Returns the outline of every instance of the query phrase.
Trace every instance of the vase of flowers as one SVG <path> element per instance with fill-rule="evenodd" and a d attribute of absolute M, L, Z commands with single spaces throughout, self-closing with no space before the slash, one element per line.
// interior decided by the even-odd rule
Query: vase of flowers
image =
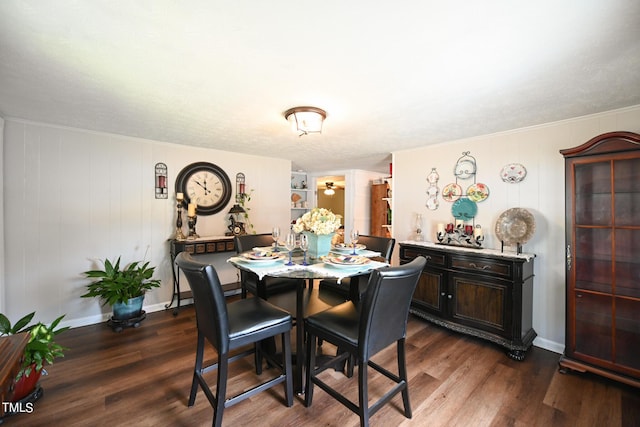
<path fill-rule="evenodd" d="M 309 248 L 308 250 L 310 258 L 315 259 L 319 258 L 328 254 L 331 248 L 331 241 L 334 234 L 340 227 L 340 216 L 335 214 L 329 210 L 324 208 L 314 208 L 297 219 L 293 227 L 293 232 L 306 234 L 309 242 Z"/>

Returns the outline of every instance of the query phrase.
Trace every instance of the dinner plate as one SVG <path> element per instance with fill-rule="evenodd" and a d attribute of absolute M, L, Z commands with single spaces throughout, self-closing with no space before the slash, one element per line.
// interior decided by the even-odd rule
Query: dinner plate
<path fill-rule="evenodd" d="M 327 256 L 324 260 L 325 264 L 335 267 L 342 268 L 347 268 L 360 267 L 370 262 L 369 258 L 358 256 L 341 255 L 339 256 Z"/>
<path fill-rule="evenodd" d="M 451 210 L 452 214 L 456 219 L 460 219 L 464 221 L 473 219 L 477 212 L 477 206 L 475 202 L 467 198 L 461 198 L 454 202 Z"/>
<path fill-rule="evenodd" d="M 274 252 L 274 246 L 273 244 L 269 246 L 259 247 L 254 247 L 253 246 L 252 251 L 257 252 L 259 251 L 264 252 L 270 252 L 268 251 Z M 278 251 L 278 252 L 275 253 L 284 252 L 288 252 L 288 250 L 285 246 L 284 243 L 279 242 L 277 247 Z"/>
<path fill-rule="evenodd" d="M 334 250 L 342 252 L 353 251 L 353 245 L 344 243 L 338 243 L 332 247 Z M 366 249 L 366 246 L 363 244 L 356 244 L 356 251 Z"/>
<path fill-rule="evenodd" d="M 273 261 L 278 259 L 282 257 L 282 254 L 278 252 L 279 253 L 268 251 L 254 251 L 250 252 L 240 255 L 245 259 L 253 261 Z"/>
<path fill-rule="evenodd" d="M 458 200 L 462 194 L 462 188 L 456 183 L 450 183 L 444 187 L 442 193 L 442 197 L 444 201 L 452 202 Z"/>
<path fill-rule="evenodd" d="M 528 210 L 521 208 L 512 208 L 502 213 L 497 220 L 495 230 L 497 237 L 504 243 L 508 245 L 519 243 L 524 244 L 530 240 L 535 231 L 535 218 Z"/>

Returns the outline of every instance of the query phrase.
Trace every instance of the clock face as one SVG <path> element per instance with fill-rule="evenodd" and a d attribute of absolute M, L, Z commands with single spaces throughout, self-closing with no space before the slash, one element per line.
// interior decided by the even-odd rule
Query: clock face
<path fill-rule="evenodd" d="M 232 232 L 234 235 L 238 235 L 245 234 L 243 225 L 241 222 L 240 224 L 236 223 L 233 227 Z"/>
<path fill-rule="evenodd" d="M 210 215 L 218 212 L 225 208 L 231 197 L 231 183 L 226 173 L 216 165 L 206 162 L 198 162 L 187 166 L 181 171 L 176 180 L 176 192 L 182 192 L 185 196 L 185 203 L 193 203 L 197 205 L 197 215 Z"/>

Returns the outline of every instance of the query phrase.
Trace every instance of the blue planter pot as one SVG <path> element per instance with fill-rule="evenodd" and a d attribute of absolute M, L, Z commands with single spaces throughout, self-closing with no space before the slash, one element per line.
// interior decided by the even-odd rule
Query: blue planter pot
<path fill-rule="evenodd" d="M 141 315 L 144 298 L 144 295 L 130 299 L 129 299 L 127 303 L 117 303 L 113 305 L 113 318 L 117 320 L 126 320 L 138 317 Z"/>
<path fill-rule="evenodd" d="M 331 249 L 331 244 L 334 233 L 323 235 L 318 235 L 314 233 L 303 231 L 303 234 L 307 235 L 308 240 L 309 244 L 308 254 L 311 259 L 317 259 L 328 254 Z"/>

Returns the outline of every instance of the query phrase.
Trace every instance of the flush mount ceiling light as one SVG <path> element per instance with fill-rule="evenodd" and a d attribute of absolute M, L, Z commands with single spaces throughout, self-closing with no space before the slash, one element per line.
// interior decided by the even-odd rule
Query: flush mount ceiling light
<path fill-rule="evenodd" d="M 325 183 L 326 189 L 324 190 L 324 194 L 330 196 L 335 195 L 334 184 L 333 182 L 327 182 Z"/>
<path fill-rule="evenodd" d="M 306 135 L 310 133 L 321 133 L 323 122 L 326 117 L 326 111 L 319 108 L 307 106 L 300 107 L 291 108 L 284 112 L 284 117 L 288 120 L 292 127 L 293 131 L 299 133 L 299 136 Z"/>

